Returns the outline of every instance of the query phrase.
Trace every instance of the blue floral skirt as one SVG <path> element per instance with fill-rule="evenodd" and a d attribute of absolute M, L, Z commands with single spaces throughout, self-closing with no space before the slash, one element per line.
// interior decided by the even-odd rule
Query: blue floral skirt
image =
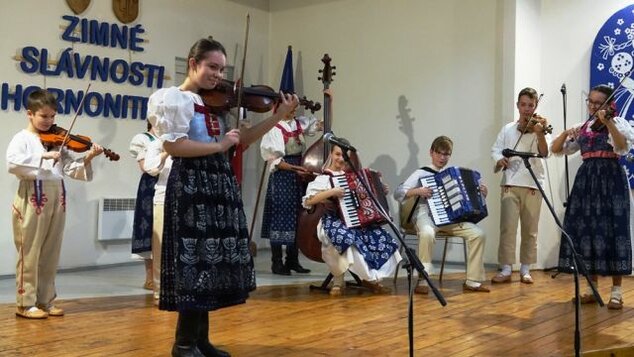
<path fill-rule="evenodd" d="M 296 231 L 298 214 L 304 192 L 304 186 L 298 177 L 294 172 L 285 170 L 276 170 L 270 176 L 266 195 L 261 232 L 261 238 L 270 240 L 271 245 L 294 245 L 296 242 Z M 284 161 L 293 165 L 301 165 L 301 156 L 297 155 L 284 156 Z"/>
<path fill-rule="evenodd" d="M 151 251 L 153 216 L 153 200 L 155 189 L 155 185 L 159 177 L 152 176 L 144 172 L 140 179 L 137 192 L 132 237 L 132 253 L 138 254 L 139 253 Z"/>
<path fill-rule="evenodd" d="M 337 216 L 331 213 L 327 213 L 322 218 L 322 224 L 324 231 L 337 251 L 341 254 L 352 245 L 355 246 L 371 269 L 379 270 L 399 248 L 398 243 L 385 229 L 377 225 L 370 225 L 365 227 L 355 228 L 348 228 L 342 220 Z"/>
<path fill-rule="evenodd" d="M 624 172 L 617 160 L 597 158 L 584 160 L 576 175 L 574 184 L 569 198 L 564 220 L 564 229 L 571 237 L 576 251 L 580 254 L 589 273 L 608 276 L 617 275 L 628 275 L 632 273 L 632 253 L 630 231 L 630 207 L 628 182 Z M 572 251 L 566 239 L 562 237 L 559 259 L 559 270 L 565 272 L 572 272 Z"/>
<path fill-rule="evenodd" d="M 208 311 L 243 303 L 256 287 L 254 265 L 248 247 L 248 233 L 245 215 L 237 181 L 225 156 L 220 153 L 208 156 L 192 158 L 174 158 L 166 189 L 163 242 L 162 247 L 161 285 L 159 309 L 172 311 L 191 310 Z"/>

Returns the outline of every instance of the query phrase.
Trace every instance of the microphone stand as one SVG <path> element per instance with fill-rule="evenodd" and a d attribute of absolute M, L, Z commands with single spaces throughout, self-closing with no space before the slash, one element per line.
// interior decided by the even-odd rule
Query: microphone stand
<path fill-rule="evenodd" d="M 569 166 L 568 155 L 565 155 L 564 159 L 565 159 L 564 163 L 565 179 L 565 194 L 566 192 L 565 200 L 563 203 L 563 208 L 567 207 L 570 191 L 569 186 Z M 567 129 L 567 92 L 566 87 L 564 82 L 560 90 L 562 94 L 563 110 L 563 130 L 566 131 Z M 557 271 L 557 267 L 556 266 L 551 268 L 545 269 L 545 271 L 556 271 L 555 273 L 551 275 L 551 278 L 554 279 L 561 273 Z"/>
<path fill-rule="evenodd" d="M 382 206 L 368 185 L 366 181 L 352 162 L 347 152 L 348 150 L 342 149 L 343 157 L 345 161 L 352 169 L 355 175 L 362 185 L 371 199 L 378 209 L 378 211 L 391 228 L 402 246 L 405 247 L 404 251 L 408 261 L 406 266 L 408 279 L 409 292 L 408 315 L 409 356 L 413 357 L 414 346 L 413 333 L 413 302 L 414 286 L 412 277 L 414 268 L 418 272 L 419 276 L 424 278 L 428 284 L 437 299 L 442 306 L 446 306 L 447 302 L 439 291 L 432 282 L 424 268 L 422 263 L 412 248 L 408 247 L 404 239 L 399 230 Z"/>
<path fill-rule="evenodd" d="M 565 83 L 561 87 L 562 98 L 563 104 L 563 131 L 567 130 L 567 93 Z M 569 184 L 569 166 L 568 157 L 566 154 L 564 163 L 565 165 L 565 177 L 566 175 L 565 185 L 566 199 L 563 205 L 566 208 L 570 193 Z"/>
<path fill-rule="evenodd" d="M 529 161 L 529 157 L 525 156 L 521 156 L 525 165 L 538 188 L 552 215 L 557 225 L 566 239 L 572 251 L 573 272 L 575 288 L 575 323 L 574 340 L 575 356 L 580 357 L 581 342 L 580 325 L 580 321 L 579 317 L 580 313 L 579 273 L 581 273 L 586 279 L 592 290 L 594 296 L 599 306 L 603 307 L 604 305 L 600 295 L 589 276 L 582 258 L 577 252 L 571 238 L 565 231 L 552 205 L 549 201 L 533 170 Z"/>

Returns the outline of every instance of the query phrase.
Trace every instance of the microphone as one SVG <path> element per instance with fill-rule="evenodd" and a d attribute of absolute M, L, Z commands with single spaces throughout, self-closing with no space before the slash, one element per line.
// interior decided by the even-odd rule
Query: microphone
<path fill-rule="evenodd" d="M 530 152 L 523 152 L 517 151 L 510 149 L 507 148 L 502 151 L 502 155 L 507 158 L 513 157 L 516 156 L 522 158 L 541 158 L 543 157 L 539 154 Z"/>
<path fill-rule="evenodd" d="M 345 141 L 335 136 L 332 132 L 327 132 L 329 133 L 324 134 L 324 140 L 343 149 L 343 150 L 356 152 L 356 148 L 355 148 L 351 145 Z"/>
<path fill-rule="evenodd" d="M 566 87 L 565 83 L 563 83 L 560 90 L 562 94 L 566 94 Z"/>

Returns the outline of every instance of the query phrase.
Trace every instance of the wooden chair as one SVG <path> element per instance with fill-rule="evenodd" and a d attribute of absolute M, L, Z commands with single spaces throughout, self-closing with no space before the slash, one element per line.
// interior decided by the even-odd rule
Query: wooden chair
<path fill-rule="evenodd" d="M 399 206 L 400 228 L 401 235 L 402 235 L 405 242 L 417 252 L 418 241 L 417 232 L 412 217 L 415 207 L 418 202 L 415 197 L 413 197 L 406 200 Z M 439 282 L 442 283 L 443 276 L 448 244 L 460 244 L 463 246 L 465 269 L 466 273 L 467 256 L 468 258 L 466 244 L 463 238 L 442 234 L 436 234 L 436 240 L 444 240 L 443 254 L 441 261 L 441 268 L 439 276 Z M 395 284 L 398 277 L 399 269 L 402 263 L 399 263 L 394 275 L 394 282 Z M 402 255 L 404 253 L 404 249 L 402 246 L 399 251 Z M 415 238 L 408 241 L 408 236 L 412 236 Z"/>

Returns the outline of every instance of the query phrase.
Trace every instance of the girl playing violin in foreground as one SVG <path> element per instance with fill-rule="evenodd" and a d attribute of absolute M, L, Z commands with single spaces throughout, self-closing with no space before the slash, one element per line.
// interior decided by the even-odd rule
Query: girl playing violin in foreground
<path fill-rule="evenodd" d="M 303 205 L 307 210 L 319 203 L 325 203 L 331 208 L 321 219 L 317 227 L 319 239 L 322 245 L 322 258 L 329 267 L 334 277 L 330 295 L 341 295 L 345 287 L 344 278 L 345 271 L 349 270 L 359 276 L 363 281 L 363 285 L 369 288 L 373 293 L 386 293 L 390 291 L 379 283 L 383 277 L 392 276 L 401 258 L 397 241 L 384 229 L 377 225 L 372 225 L 361 228 L 348 228 L 336 213 L 335 203 L 331 201 L 344 196 L 344 189 L 340 187 L 333 188 L 330 179 L 331 175 L 343 174 L 348 168 L 343 156 L 342 150 L 339 146 L 333 145 L 328 159 L 325 165 L 325 174 L 320 175 L 308 185 L 303 201 Z"/>
<path fill-rule="evenodd" d="M 626 155 L 634 141 L 634 130 L 625 119 L 608 115 L 605 110 L 598 110 L 605 103 L 607 108 L 612 108 L 613 102 L 606 103 L 614 90 L 606 85 L 599 85 L 592 89 L 586 101 L 591 119 L 563 132 L 553 141 L 551 149 L 554 154 L 571 154 L 579 150 L 583 161 L 577 172 L 572 190 L 569 197 L 564 219 L 564 229 L 570 236 L 576 250 L 582 257 L 592 281 L 597 284 L 599 275 L 612 277 L 612 289 L 608 309 L 622 310 L 623 304 L 621 288 L 622 276 L 632 274 L 632 256 L 630 222 L 630 193 L 625 172 L 618 159 L 619 155 Z M 565 272 L 572 272 L 572 252 L 567 240 L 562 237 L 559 258 L 559 270 Z M 597 302 L 589 286 L 587 293 L 581 296 L 581 304 Z"/>
<path fill-rule="evenodd" d="M 226 125 L 210 114 L 199 93 L 202 89 L 212 89 L 221 82 L 226 63 L 226 52 L 222 44 L 214 40 L 201 39 L 193 45 L 187 58 L 187 77 L 180 87 L 161 88 L 150 97 L 148 107 L 148 120 L 153 124 L 166 152 L 173 157 L 171 172 L 166 187 L 159 309 L 179 312 L 176 330 L 176 339 L 171 356 L 230 356 L 227 352 L 215 348 L 209 341 L 209 311 L 244 303 L 255 286 L 255 273 L 252 258 L 248 248 L 248 234 L 243 206 L 237 181 L 226 156 L 227 150 L 238 143 L 249 145 L 261 137 L 296 107 L 299 101 L 296 95 L 283 94 L 277 112 L 272 116 L 250 127 L 228 130 Z"/>
<path fill-rule="evenodd" d="M 56 97 L 42 88 L 31 93 L 27 100 L 27 116 L 29 121 L 26 129 L 19 132 L 13 137 L 7 149 L 7 159 L 8 171 L 19 179 L 19 186 L 12 207 L 12 219 L 14 240 L 18 255 L 16 269 L 17 292 L 16 297 L 17 308 L 16 315 L 32 319 L 41 319 L 50 316 L 62 316 L 64 311 L 52 303 L 56 296 L 55 285 L 55 276 L 59 259 L 65 221 L 66 207 L 66 192 L 63 180 L 64 176 L 86 181 L 92 181 L 91 159 L 103 152 L 103 148 L 95 143 L 82 158 L 72 158 L 65 149 L 59 151 L 57 147 L 44 147 L 38 134 L 47 132 L 53 125 L 57 109 Z"/>

